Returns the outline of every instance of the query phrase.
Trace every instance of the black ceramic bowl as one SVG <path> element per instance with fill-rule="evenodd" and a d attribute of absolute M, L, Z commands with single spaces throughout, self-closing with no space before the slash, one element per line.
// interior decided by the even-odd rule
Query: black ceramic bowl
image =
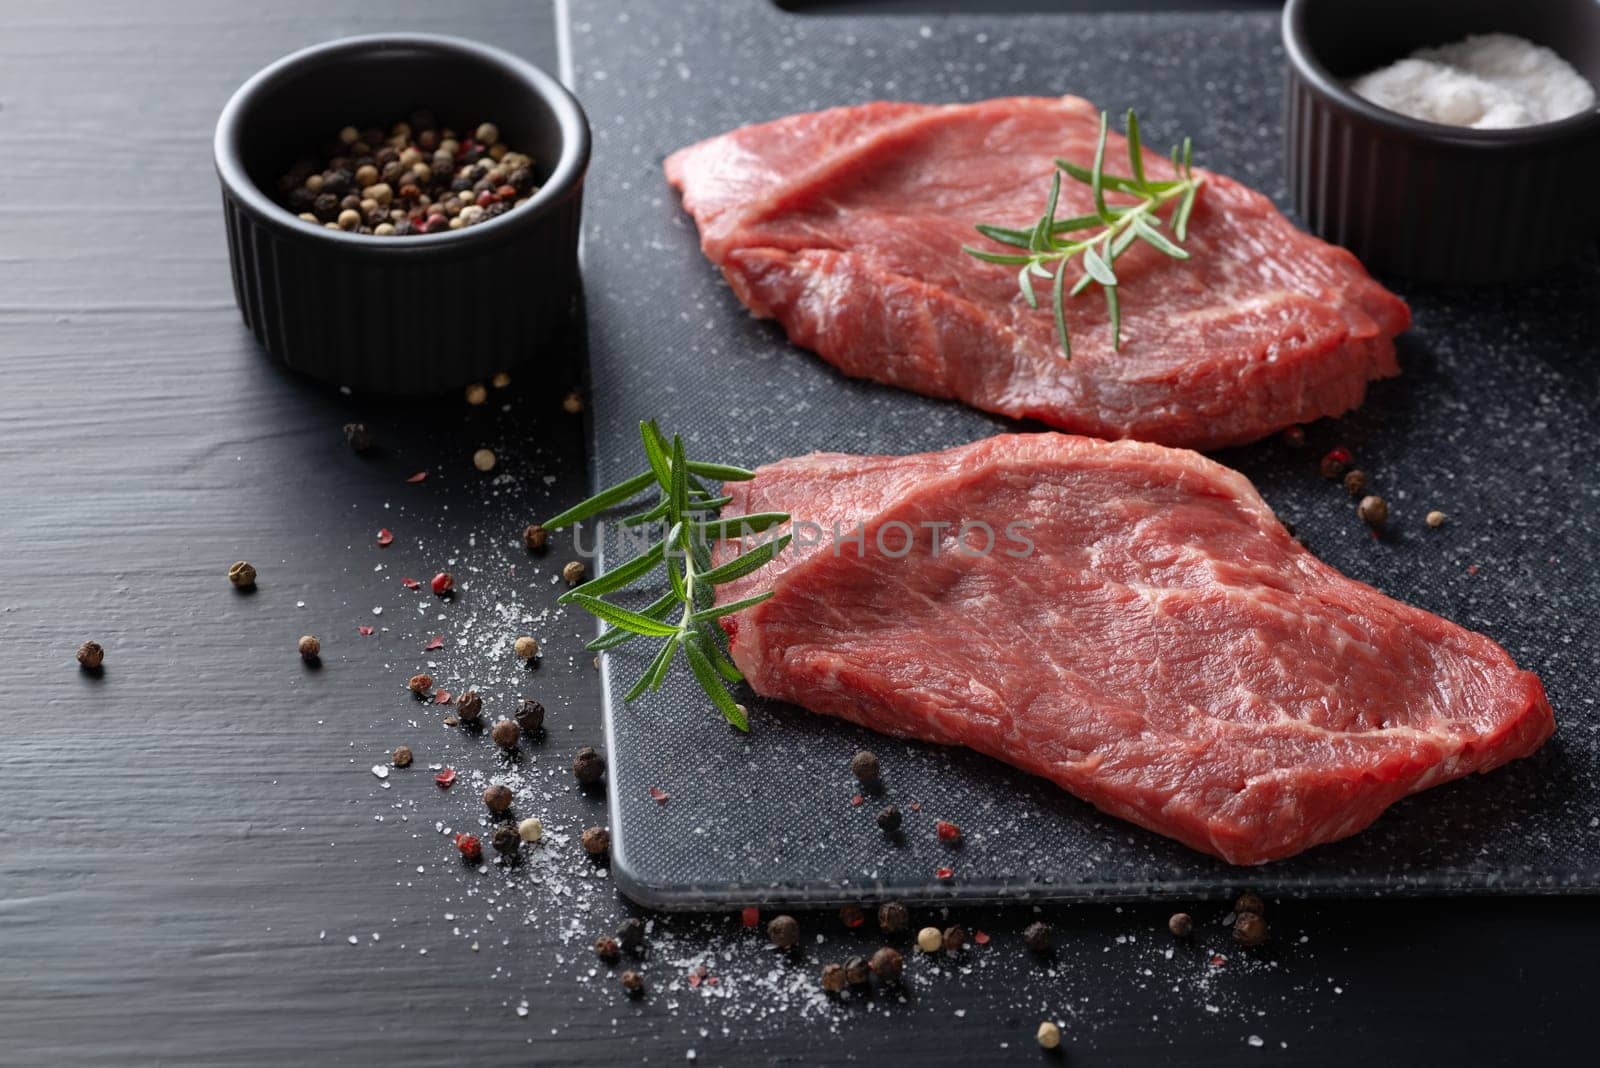
<path fill-rule="evenodd" d="M 347 38 L 294 53 L 259 72 L 235 93 L 221 114 L 214 137 L 215 163 L 221 183 L 235 295 L 245 321 L 265 348 L 289 366 L 328 383 L 381 392 L 423 393 L 461 386 L 551 351 L 570 321 L 578 285 L 577 251 L 582 186 L 591 148 L 588 123 L 577 101 L 555 78 L 503 51 L 464 40 L 418 34 Z M 533 157 L 539 191 L 527 202 L 485 223 L 432 235 L 382 237 L 332 230 L 301 220 L 276 201 L 277 182 L 288 169 L 346 125 L 387 127 L 420 109 L 433 110 L 441 123 L 462 132 L 486 120 L 498 125 L 502 142 Z"/>
<path fill-rule="evenodd" d="M 1287 185 L 1296 208 L 1314 233 L 1354 251 L 1372 270 L 1429 281 L 1464 284 L 1524 280 L 1565 260 L 1600 234 L 1600 198 L 1592 191 L 1600 166 L 1600 108 L 1551 123 L 1504 130 L 1474 130 L 1412 119 L 1358 98 L 1346 82 L 1424 47 L 1456 41 L 1469 35 L 1503 31 L 1555 50 L 1591 82 L 1600 87 L 1600 2 L 1587 0 L 1287 0 L 1282 29 L 1288 58 L 1285 124 Z"/>

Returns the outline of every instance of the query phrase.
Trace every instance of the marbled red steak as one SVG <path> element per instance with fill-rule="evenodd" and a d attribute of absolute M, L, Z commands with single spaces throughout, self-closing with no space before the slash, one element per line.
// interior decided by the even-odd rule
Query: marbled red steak
<path fill-rule="evenodd" d="M 722 270 L 738 298 L 758 316 L 776 318 L 794 340 L 849 374 L 1082 433 L 1204 448 L 1247 442 L 1292 424 L 1343 412 L 1361 403 L 1367 381 L 1398 374 L 1392 340 L 1410 321 L 1406 305 L 1370 278 L 1352 255 L 1296 230 L 1265 197 L 1224 176 L 1206 172 L 1190 225 L 1188 262 L 1178 262 L 1138 243 L 1117 262 L 1123 311 L 1121 351 L 1113 351 L 1104 302 L 1093 289 L 1068 303 L 1073 359 L 1063 360 L 1043 286 L 1041 310 L 1030 309 L 1018 292 L 1015 268 L 982 263 L 960 251 L 963 243 L 985 245 L 974 222 L 1030 227 L 1042 210 L 1056 156 L 1089 162 L 1098 131 L 1098 112 L 1087 100 L 1005 98 L 971 105 L 879 103 L 793 116 L 717 136 L 669 156 L 664 169 L 700 228 L 703 251 Z M 1063 188 L 1059 217 L 1091 211 L 1088 187 L 1069 181 Z M 1108 149 L 1109 171 L 1126 173 L 1126 143 L 1114 134 Z M 1145 165 L 1153 178 L 1172 177 L 1170 164 L 1152 154 Z"/>
<path fill-rule="evenodd" d="M 1519 668 L 1496 642 L 1340 575 L 1296 543 L 1244 476 L 1188 450 L 1043 433 L 999 436 L 939 453 L 897 458 L 815 454 L 764 466 L 750 483 L 728 483 L 726 517 L 774 509 L 792 513 L 798 540 L 821 544 L 784 553 L 764 570 L 718 590 L 725 601 L 771 586 L 773 598 L 726 620 L 733 658 L 756 691 L 887 733 L 972 748 L 1047 778 L 1103 810 L 1237 864 L 1263 863 L 1357 832 L 1407 794 L 1532 753 L 1552 734 L 1555 722 L 1538 677 Z M 962 551 L 955 540 L 962 522 L 989 523 L 997 543 L 970 527 Z M 1005 529 L 1025 522 L 1030 554 Z M 834 539 L 860 523 L 862 543 Z"/>

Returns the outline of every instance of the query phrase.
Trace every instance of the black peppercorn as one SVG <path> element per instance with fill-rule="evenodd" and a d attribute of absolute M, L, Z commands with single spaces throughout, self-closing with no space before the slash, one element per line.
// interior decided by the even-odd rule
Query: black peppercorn
<path fill-rule="evenodd" d="M 862 925 L 865 921 L 865 914 L 860 907 L 853 904 L 842 906 L 839 911 L 840 922 L 848 928 L 853 929 Z"/>
<path fill-rule="evenodd" d="M 330 221 L 337 215 L 339 208 L 339 198 L 330 192 L 323 192 L 317 196 L 313 202 L 312 210 L 323 222 Z"/>
<path fill-rule="evenodd" d="M 1179 938 L 1186 938 L 1191 935 L 1193 928 L 1192 919 L 1188 913 L 1178 912 L 1169 917 L 1168 928 L 1171 934 Z"/>
<path fill-rule="evenodd" d="M 947 927 L 942 934 L 942 940 L 943 948 L 948 952 L 953 953 L 963 948 L 967 940 L 967 933 L 964 927 L 958 924 Z"/>
<path fill-rule="evenodd" d="M 541 552 L 546 548 L 548 541 L 548 532 L 539 524 L 535 523 L 526 527 L 524 533 L 524 542 L 529 551 Z"/>
<path fill-rule="evenodd" d="M 881 930 L 887 933 L 894 933 L 903 931 L 910 926 L 910 911 L 904 904 L 897 902 L 888 902 L 880 906 L 878 913 L 878 919 Z"/>
<path fill-rule="evenodd" d="M 617 940 L 611 936 L 601 935 L 595 940 L 594 947 L 597 957 L 608 964 L 615 963 L 620 957 L 620 948 Z"/>
<path fill-rule="evenodd" d="M 81 667 L 86 671 L 92 672 L 99 671 L 102 667 L 104 655 L 104 649 L 97 641 L 86 641 L 77 649 L 76 658 Z"/>
<path fill-rule="evenodd" d="M 799 940 L 799 926 L 794 917 L 787 915 L 779 915 L 769 922 L 767 929 L 768 937 L 772 944 L 781 949 L 790 949 L 797 945 Z"/>
<path fill-rule="evenodd" d="M 821 971 L 820 980 L 821 985 L 824 990 L 831 993 L 837 993 L 845 989 L 847 982 L 846 968 L 836 963 L 831 963 L 824 966 Z"/>
<path fill-rule="evenodd" d="M 591 747 L 584 747 L 576 754 L 572 766 L 573 774 L 580 785 L 589 785 L 598 782 L 605 772 L 605 760 Z"/>
<path fill-rule="evenodd" d="M 1349 471 L 1344 475 L 1343 484 L 1350 497 L 1359 498 L 1364 494 L 1367 484 L 1367 477 L 1364 472 L 1359 469 L 1354 469 Z"/>
<path fill-rule="evenodd" d="M 862 784 L 871 784 L 877 782 L 880 776 L 880 764 L 876 755 L 870 751 L 862 750 L 855 754 L 850 763 L 851 771 Z"/>
<path fill-rule="evenodd" d="M 527 194 L 533 187 L 533 176 L 530 168 L 522 167 L 514 170 L 507 176 L 507 182 L 520 194 Z"/>
<path fill-rule="evenodd" d="M 599 856 L 604 854 L 609 850 L 610 842 L 609 832 L 604 827 L 592 826 L 587 828 L 581 833 L 580 842 L 584 850 L 592 856 Z"/>
<path fill-rule="evenodd" d="M 343 432 L 349 447 L 358 454 L 367 452 L 373 446 L 373 439 L 366 425 L 362 423 L 346 423 L 343 428 Z"/>
<path fill-rule="evenodd" d="M 868 982 L 871 970 L 867 958 L 856 956 L 847 960 L 844 967 L 847 982 L 852 985 L 861 985 Z"/>
<path fill-rule="evenodd" d="M 253 565 L 245 561 L 238 561 L 230 566 L 227 574 L 230 581 L 235 587 L 245 590 L 250 590 L 254 588 L 257 580 L 257 572 Z"/>
<path fill-rule="evenodd" d="M 474 723 L 481 721 L 482 707 L 482 698 L 475 690 L 468 690 L 459 695 L 457 699 L 457 718 L 463 722 Z"/>
<path fill-rule="evenodd" d="M 643 989 L 643 980 L 641 975 L 636 971 L 630 969 L 621 973 L 619 980 L 624 990 L 631 995 L 638 995 Z"/>
<path fill-rule="evenodd" d="M 886 832 L 896 832 L 902 825 L 902 814 L 896 805 L 890 803 L 877 814 L 877 825 Z"/>
<path fill-rule="evenodd" d="M 519 741 L 520 733 L 518 726 L 514 721 L 503 718 L 495 722 L 490 732 L 493 742 L 503 750 L 514 750 Z"/>
<path fill-rule="evenodd" d="M 632 950 L 642 947 L 645 939 L 645 924 L 640 918 L 628 918 L 619 925 L 616 932 L 616 938 L 623 947 Z"/>
<path fill-rule="evenodd" d="M 307 635 L 300 637 L 297 644 L 297 649 L 302 660 L 309 664 L 314 664 L 319 661 L 321 648 L 320 642 L 315 636 Z"/>
<path fill-rule="evenodd" d="M 405 768 L 410 766 L 414 760 L 412 751 L 407 745 L 400 745 L 393 750 L 392 757 L 392 762 L 395 767 L 400 768 Z"/>
<path fill-rule="evenodd" d="M 1287 428 L 1283 431 L 1281 437 L 1284 443 L 1292 448 L 1299 448 L 1304 446 L 1306 438 L 1303 427 L 1296 425 Z"/>
<path fill-rule="evenodd" d="M 893 982 L 899 979 L 903 972 L 904 963 L 902 955 L 898 950 L 887 946 L 879 949 L 872 956 L 870 963 L 871 970 L 884 982 Z"/>
<path fill-rule="evenodd" d="M 1053 930 L 1049 924 L 1042 922 L 1036 922 L 1029 925 L 1023 932 L 1024 945 L 1032 952 L 1042 955 L 1047 954 L 1051 951 Z"/>
<path fill-rule="evenodd" d="M 407 689 L 418 698 L 426 697 L 433 685 L 433 678 L 429 675 L 422 672 L 409 678 L 407 682 Z"/>
<path fill-rule="evenodd" d="M 1244 912 L 1237 915 L 1233 927 L 1233 936 L 1236 942 L 1247 947 L 1254 947 L 1262 944 L 1268 939 L 1268 930 L 1266 922 L 1260 914 L 1252 912 Z"/>
<path fill-rule="evenodd" d="M 494 784 L 484 789 L 482 796 L 485 804 L 492 813 L 499 814 L 504 813 L 510 809 L 513 799 L 512 791 L 506 786 L 502 784 Z"/>
<path fill-rule="evenodd" d="M 338 198 L 343 197 L 352 191 L 354 184 L 353 175 L 348 170 L 338 169 L 324 172 L 322 188 L 324 192 Z"/>
<path fill-rule="evenodd" d="M 541 703 L 536 700 L 528 699 L 522 699 L 519 704 L 514 717 L 522 730 L 531 734 L 541 729 L 545 718 L 545 710 Z"/>
<path fill-rule="evenodd" d="M 1260 896 L 1253 892 L 1248 891 L 1241 894 L 1236 900 L 1233 907 L 1234 913 L 1255 913 L 1259 915 L 1264 915 L 1266 910 L 1264 902 Z"/>
<path fill-rule="evenodd" d="M 510 823 L 503 823 L 496 827 L 491 838 L 493 847 L 496 851 L 507 855 L 517 853 L 520 847 L 521 839 L 516 826 Z"/>

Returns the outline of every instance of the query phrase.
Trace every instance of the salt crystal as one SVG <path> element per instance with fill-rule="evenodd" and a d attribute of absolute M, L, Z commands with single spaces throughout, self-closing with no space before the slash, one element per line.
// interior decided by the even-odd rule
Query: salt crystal
<path fill-rule="evenodd" d="M 1252 1034 L 1253 1035 L 1248 1036 L 1247 1041 L 1250 1046 L 1258 1048 L 1264 1046 L 1264 1041 L 1260 1036 Z"/>
<path fill-rule="evenodd" d="M 380 779 L 387 779 L 389 775 L 389 770 L 386 765 L 378 764 L 374 764 L 371 769 L 372 773 Z"/>

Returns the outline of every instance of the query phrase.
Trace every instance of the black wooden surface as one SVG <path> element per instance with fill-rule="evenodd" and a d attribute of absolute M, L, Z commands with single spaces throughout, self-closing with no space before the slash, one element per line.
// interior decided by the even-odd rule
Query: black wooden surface
<path fill-rule="evenodd" d="M 572 368 L 523 368 L 489 407 L 344 398 L 277 371 L 258 355 L 232 307 L 208 150 L 211 122 L 231 88 L 274 56 L 314 40 L 374 29 L 442 30 L 482 38 L 549 62 L 548 7 L 516 2 L 380 9 L 349 2 L 0 5 L 0 495 L 0 636 L 9 702 L 0 743 L 0 1064 L 687 1063 L 946 1063 L 1046 1061 L 1030 1037 L 1042 1015 L 1068 1019 L 1068 1064 L 1564 1063 L 1588 1051 L 1600 926 L 1592 900 L 1392 902 L 1308 906 L 1274 901 L 1275 944 L 1247 960 L 1220 937 L 1221 902 L 1195 902 L 1205 935 L 1166 958 L 1165 907 L 1084 907 L 1049 912 L 1060 928 L 1053 963 L 1032 962 L 1017 941 L 1029 913 L 971 910 L 956 917 L 994 937 L 963 974 L 933 975 L 918 961 L 908 996 L 855 1001 L 816 1012 L 763 977 L 807 974 L 859 942 L 828 915 L 802 919 L 829 940 L 792 965 L 771 958 L 727 916 L 658 919 L 646 999 L 626 1002 L 584 947 L 628 907 L 554 841 L 555 867 L 475 874 L 455 862 L 437 825 L 477 826 L 469 791 L 438 792 L 423 764 L 444 760 L 468 773 L 496 767 L 485 744 L 448 730 L 399 691 L 433 633 L 448 635 L 435 673 L 452 688 L 473 680 L 498 700 L 526 691 L 550 707 L 549 737 L 526 749 L 519 772 L 554 840 L 603 817 L 601 799 L 569 789 L 563 767 L 574 747 L 600 739 L 596 684 L 579 646 L 587 622 L 542 614 L 561 552 L 531 560 L 511 543 L 523 521 L 582 494 L 581 426 L 558 408 Z M 672 987 L 677 962 L 713 948 L 725 995 Z M 522 628 L 546 642 L 543 666 L 524 677 L 492 643 Z M 397 584 L 449 565 L 465 588 L 448 606 Z M 385 447 L 366 459 L 344 450 L 338 425 L 365 417 Z M 368 769 L 399 741 L 416 748 L 419 766 L 380 783 Z M 103 678 L 80 675 L 71 651 L 90 636 L 109 649 Z M 259 593 L 237 596 L 222 574 L 240 556 L 261 568 Z M 324 667 L 303 669 L 292 646 L 308 630 L 324 638 Z M 481 444 L 497 449 L 506 483 L 478 475 L 467 458 Z M 376 528 L 393 528 L 395 545 L 377 549 Z"/>

